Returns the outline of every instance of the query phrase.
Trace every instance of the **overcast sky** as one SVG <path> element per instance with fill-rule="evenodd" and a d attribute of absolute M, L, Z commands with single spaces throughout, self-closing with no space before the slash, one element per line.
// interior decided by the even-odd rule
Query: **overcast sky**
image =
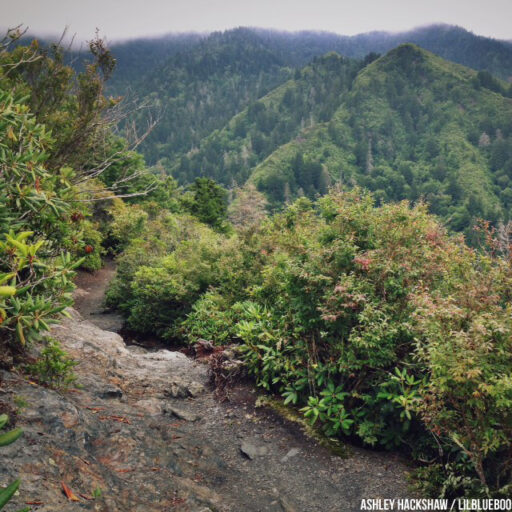
<path fill-rule="evenodd" d="M 97 26 L 110 41 L 145 35 L 157 35 L 170 32 L 199 31 L 204 32 L 241 26 L 254 26 L 290 30 L 319 29 L 348 35 L 375 30 L 400 31 L 435 22 L 442 22 L 459 25 L 478 34 L 512 40 L 512 0 L 0 0 L 0 26 L 6 27 L 23 23 L 29 26 L 31 32 L 39 35 L 59 33 L 66 26 L 82 40 L 91 39 Z"/>

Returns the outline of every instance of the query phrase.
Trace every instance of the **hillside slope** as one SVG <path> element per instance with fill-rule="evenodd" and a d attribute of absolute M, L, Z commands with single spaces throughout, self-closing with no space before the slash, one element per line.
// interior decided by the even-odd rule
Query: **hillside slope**
<path fill-rule="evenodd" d="M 245 182 L 253 168 L 276 149 L 299 135 L 304 129 L 329 120 L 340 105 L 358 72 L 365 63 L 344 58 L 334 53 L 330 53 L 323 57 L 315 58 L 311 64 L 294 73 L 294 77 L 245 109 L 230 120 L 223 129 L 215 131 L 203 140 L 197 149 L 183 154 L 174 162 L 172 173 L 182 183 L 190 182 L 197 176 L 209 176 L 226 185 Z"/>
<path fill-rule="evenodd" d="M 284 201 L 288 194 L 312 196 L 321 191 L 319 185 L 321 172 L 327 170 L 331 179 L 351 185 L 361 185 L 375 192 L 377 199 L 382 201 L 408 199 L 414 201 L 425 198 L 433 212 L 443 217 L 453 229 L 460 230 L 469 225 L 472 218 L 481 217 L 491 220 L 508 219 L 512 200 L 512 154 L 511 150 L 512 120 L 512 100 L 504 95 L 499 82 L 486 83 L 486 75 L 448 62 L 411 44 L 396 48 L 361 71 L 340 106 L 329 121 L 302 132 L 301 136 L 282 146 L 254 169 L 251 179 L 277 203 Z"/>
<path fill-rule="evenodd" d="M 155 115 L 160 118 L 158 125 L 141 147 L 149 162 L 153 163 L 162 158 L 169 158 L 179 152 L 190 150 L 214 130 L 222 127 L 232 117 L 248 105 L 291 77 L 293 72 L 281 58 L 264 45 L 252 31 L 243 28 L 223 33 L 216 33 L 185 51 L 178 53 L 132 87 L 135 94 L 153 103 Z"/>

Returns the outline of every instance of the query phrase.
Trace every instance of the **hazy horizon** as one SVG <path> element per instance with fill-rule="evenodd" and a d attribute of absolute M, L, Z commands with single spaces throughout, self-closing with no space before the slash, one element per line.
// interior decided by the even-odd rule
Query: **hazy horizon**
<path fill-rule="evenodd" d="M 57 37 L 67 26 L 69 35 L 75 35 L 78 41 L 90 40 L 94 35 L 96 28 L 111 41 L 120 41 L 138 38 L 153 38 L 175 33 L 197 33 L 204 34 L 243 26 L 291 32 L 306 31 L 319 31 L 351 36 L 375 31 L 395 33 L 435 24 L 457 25 L 478 35 L 506 40 L 512 40 L 512 30 L 508 21 L 512 15 L 512 2 L 508 0 L 489 0 L 485 5 L 479 0 L 466 0 L 462 6 L 460 0 L 433 0 L 428 4 L 415 0 L 360 0 L 356 3 L 345 0 L 334 1 L 330 0 L 262 0 L 258 2 L 243 0 L 225 0 L 221 3 L 204 0 L 190 0 L 186 3 L 181 1 L 147 0 L 142 3 L 137 0 L 90 0 L 86 3 L 81 0 L 21 0 L 14 4 L 4 0 L 0 0 L 1 24 L 4 29 L 22 24 L 28 28 L 31 35 L 42 37 Z"/>
<path fill-rule="evenodd" d="M 254 30 L 266 30 L 279 33 L 297 34 L 302 33 L 334 34 L 341 36 L 356 37 L 361 35 L 378 34 L 378 33 L 392 36 L 436 26 L 457 27 L 470 32 L 478 36 L 491 38 L 499 41 L 512 42 L 512 38 L 509 39 L 497 38 L 493 36 L 487 36 L 472 31 L 460 25 L 444 23 L 445 22 L 434 22 L 422 25 L 414 26 L 404 30 L 371 30 L 354 34 L 349 34 L 319 29 L 306 29 L 290 30 L 272 27 L 251 26 L 251 25 L 228 27 L 224 29 L 199 31 L 195 30 L 171 31 L 154 34 L 138 35 L 130 37 L 122 37 L 113 39 L 101 31 L 100 33 L 109 43 L 118 44 L 134 40 L 147 40 L 184 35 L 196 35 L 206 37 L 215 32 L 222 32 L 244 28 Z M 65 32 L 64 40 L 68 41 L 76 36 L 76 43 L 80 44 L 93 38 L 94 32 L 88 37 L 81 39 L 77 37 L 72 31 L 70 27 L 65 27 L 61 32 L 46 33 L 30 30 L 30 27 L 27 27 L 26 36 L 44 39 L 60 39 Z M 5 31 L 13 26 L 5 27 L 0 24 L 0 31 Z"/>

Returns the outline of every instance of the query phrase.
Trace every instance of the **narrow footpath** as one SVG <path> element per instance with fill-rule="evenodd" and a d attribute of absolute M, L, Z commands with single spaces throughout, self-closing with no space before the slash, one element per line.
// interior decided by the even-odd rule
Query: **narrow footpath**
<path fill-rule="evenodd" d="M 23 405 L 16 421 L 26 432 L 17 443 L 1 449 L 0 486 L 19 475 L 22 479 L 21 490 L 9 512 L 29 503 L 34 512 L 71 512 L 85 510 L 108 512 L 221 511 L 246 512 L 346 512 L 359 511 L 361 498 L 410 498 L 406 476 L 407 466 L 398 455 L 347 447 L 345 458 L 337 456 L 305 435 L 298 424 L 285 420 L 268 407 L 256 407 L 257 391 L 246 385 L 233 390 L 227 402 L 217 401 L 207 383 L 207 367 L 177 351 L 149 350 L 133 344 L 127 345 L 117 332 L 123 323 L 118 315 L 102 311 L 105 290 L 116 269 L 111 264 L 100 272 L 80 275 L 77 281 L 76 302 L 72 317 L 54 329 L 53 335 L 77 361 L 78 389 L 60 392 L 40 386 L 12 373 L 0 372 L 0 401 Z M 63 491 L 63 483 L 73 493 L 71 501 Z"/>

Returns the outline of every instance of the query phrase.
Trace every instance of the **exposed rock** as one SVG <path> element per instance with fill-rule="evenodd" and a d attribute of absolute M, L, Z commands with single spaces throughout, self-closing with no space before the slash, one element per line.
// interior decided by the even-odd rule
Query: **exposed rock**
<path fill-rule="evenodd" d="M 241 445 L 240 449 L 243 454 L 248 458 L 252 460 L 253 458 L 264 456 L 268 454 L 268 447 L 266 446 L 258 445 L 248 440 L 244 440 Z"/>
<path fill-rule="evenodd" d="M 174 398 L 179 398 L 196 397 L 201 394 L 205 391 L 204 385 L 196 381 L 185 380 L 180 378 L 173 378 L 169 383 L 168 388 L 165 392 L 167 396 Z"/>
<path fill-rule="evenodd" d="M 281 460 L 282 463 L 286 462 L 293 457 L 294 457 L 300 453 L 300 450 L 297 448 L 291 448 L 287 453 Z"/>
<path fill-rule="evenodd" d="M 140 400 L 134 403 L 136 407 L 141 409 L 148 414 L 153 415 L 157 415 L 162 413 L 162 400 L 155 398 L 151 398 L 149 399 Z"/>
<path fill-rule="evenodd" d="M 123 394 L 122 390 L 116 387 L 112 386 L 99 391 L 97 395 L 101 398 L 108 399 L 116 399 L 122 398 Z"/>
<path fill-rule="evenodd" d="M 204 385 L 200 384 L 201 383 L 195 381 L 191 381 L 187 386 L 187 390 L 190 396 L 192 397 L 196 397 L 205 392 L 205 388 Z"/>
<path fill-rule="evenodd" d="M 200 416 L 189 411 L 182 409 L 181 409 L 174 407 L 167 407 L 166 412 L 168 412 L 180 419 L 191 422 L 197 421 L 200 417 Z"/>

